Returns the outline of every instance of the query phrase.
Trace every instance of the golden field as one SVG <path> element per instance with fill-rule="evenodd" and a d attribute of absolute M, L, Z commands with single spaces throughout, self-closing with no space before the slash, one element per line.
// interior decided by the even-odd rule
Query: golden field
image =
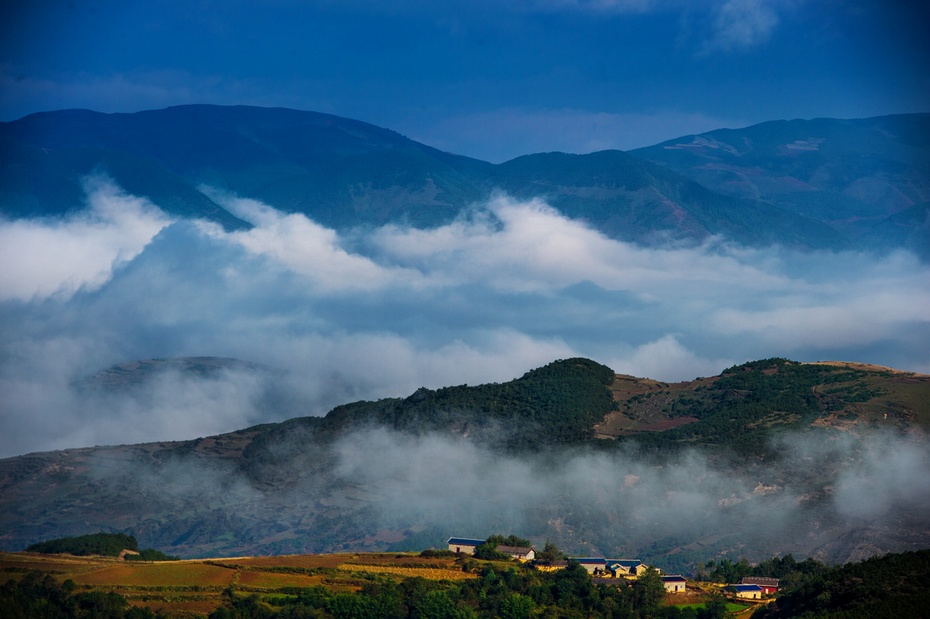
<path fill-rule="evenodd" d="M 112 591 L 124 596 L 131 604 L 165 611 L 175 616 L 199 616 L 208 614 L 220 605 L 224 591 L 231 590 L 237 595 L 262 594 L 289 594 L 293 589 L 321 585 L 338 590 L 356 590 L 375 579 L 401 580 L 416 577 L 432 580 L 457 580 L 476 577 L 463 571 L 453 558 L 435 558 L 403 553 L 357 553 L 204 559 L 154 562 L 126 561 L 109 557 L 86 557 L 0 552 L 0 583 L 19 578 L 26 572 L 35 570 L 51 574 L 59 583 L 71 579 L 81 590 Z"/>

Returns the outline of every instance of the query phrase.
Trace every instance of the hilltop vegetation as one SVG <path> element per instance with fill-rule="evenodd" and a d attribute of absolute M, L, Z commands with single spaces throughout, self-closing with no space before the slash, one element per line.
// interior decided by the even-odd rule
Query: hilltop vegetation
<path fill-rule="evenodd" d="M 123 550 L 138 551 L 138 542 L 134 536 L 118 533 L 99 533 L 72 537 L 60 538 L 41 542 L 28 546 L 25 551 L 47 554 L 67 553 L 79 556 L 84 556 L 93 554 L 117 557 Z"/>
<path fill-rule="evenodd" d="M 137 539 L 133 536 L 120 533 L 99 533 L 86 535 L 53 539 L 29 545 L 25 551 L 46 554 L 58 554 L 65 553 L 78 556 L 96 555 L 116 557 L 127 551 L 126 558 L 130 560 L 159 561 L 178 559 L 151 548 L 139 550 Z"/>
<path fill-rule="evenodd" d="M 579 443 L 593 438 L 593 426 L 616 406 L 608 389 L 614 375 L 610 368 L 587 359 L 574 358 L 555 362 L 529 372 L 514 381 L 469 387 L 465 385 L 432 390 L 421 388 L 408 398 L 337 407 L 322 421 L 321 430 L 345 429 L 351 425 L 374 424 L 405 432 L 421 433 L 433 431 L 478 432 L 477 439 L 517 449 L 529 449 L 552 445 Z"/>
<path fill-rule="evenodd" d="M 930 419 L 919 407 L 909 408 L 911 397 L 908 392 L 906 401 L 893 404 L 881 401 L 892 387 L 907 392 L 909 384 L 886 369 L 858 369 L 841 365 L 804 364 L 776 358 L 751 362 L 726 369 L 713 380 L 681 384 L 630 397 L 624 402 L 621 412 L 632 418 L 648 407 L 649 400 L 662 400 L 659 412 L 669 419 L 687 419 L 687 423 L 660 432 L 632 433 L 620 437 L 651 449 L 664 449 L 695 445 L 731 448 L 744 455 L 764 455 L 770 448 L 770 438 L 774 432 L 790 429 L 807 429 L 820 420 L 821 426 L 836 425 L 838 421 L 876 423 L 880 412 L 883 421 L 888 421 L 888 412 L 892 415 L 890 425 L 904 429 L 916 425 L 925 427 Z"/>
<path fill-rule="evenodd" d="M 895 618 L 924 616 L 930 605 L 930 590 L 926 585 L 930 576 L 930 549 L 921 551 L 887 555 L 832 568 L 824 568 L 822 572 L 805 580 L 770 606 L 755 613 L 753 619 L 784 619 L 796 617 L 815 619 L 869 619 L 881 617 Z"/>

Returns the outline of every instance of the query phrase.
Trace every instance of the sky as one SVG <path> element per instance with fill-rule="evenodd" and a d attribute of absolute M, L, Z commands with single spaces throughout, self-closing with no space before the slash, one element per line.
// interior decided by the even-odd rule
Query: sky
<path fill-rule="evenodd" d="M 566 219 L 542 201 L 493 196 L 450 224 L 427 230 L 389 224 L 363 235 L 326 228 L 306 217 L 205 186 L 203 192 L 256 227 L 229 233 L 205 223 L 174 220 L 149 200 L 128 194 L 105 176 L 90 176 L 85 181 L 86 209 L 61 219 L 0 221 L 0 457 L 50 449 L 201 437 L 300 414 L 321 415 L 345 401 L 407 396 L 418 388 L 506 381 L 556 359 L 584 355 L 623 373 L 670 381 L 713 375 L 734 364 L 776 356 L 802 361 L 841 359 L 930 373 L 930 272 L 910 253 L 800 252 L 784 248 L 746 249 L 717 237 L 700 246 L 647 248 L 607 238 L 580 221 Z M 485 2 L 274 0 L 264 3 L 159 0 L 150 2 L 9 0 L 0 11 L 0 121 L 63 107 L 122 113 L 188 103 L 247 104 L 321 111 L 371 122 L 448 151 L 497 162 L 530 152 L 633 148 L 695 132 L 780 118 L 855 117 L 928 110 L 930 56 L 922 3 L 824 0 L 540 0 Z M 181 356 L 227 356 L 273 368 L 275 379 L 240 368 L 202 379 L 166 372 L 132 392 L 88 393 L 79 381 L 116 363 Z M 267 407 L 269 389 L 288 405 Z"/>
<path fill-rule="evenodd" d="M 331 113 L 373 123 L 444 150 L 497 162 L 535 151 L 589 152 L 609 148 L 631 149 L 688 134 L 778 119 L 825 117 L 852 118 L 930 110 L 930 45 L 924 32 L 930 13 L 924 2 L 864 0 L 462 0 L 430 3 L 425 0 L 272 0 L 260 3 L 240 1 L 8 0 L 0 12 L 0 121 L 13 120 L 34 112 L 67 108 L 86 108 L 106 112 L 130 112 L 190 103 L 239 104 L 285 107 Z"/>

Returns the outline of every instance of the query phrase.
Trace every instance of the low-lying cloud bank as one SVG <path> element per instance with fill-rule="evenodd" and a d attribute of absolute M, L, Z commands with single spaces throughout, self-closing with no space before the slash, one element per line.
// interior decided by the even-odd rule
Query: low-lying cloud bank
<path fill-rule="evenodd" d="M 930 461 L 926 435 L 874 431 L 855 436 L 839 432 L 793 433 L 779 436 L 775 457 L 735 463 L 692 449 L 661 458 L 643 456 L 631 445 L 612 450 L 558 449 L 536 454 L 506 454 L 460 437 L 438 434 L 413 436 L 371 426 L 347 434 L 331 445 L 319 445 L 296 432 L 270 446 L 272 457 L 259 456 L 262 462 L 275 462 L 270 473 L 252 463 L 247 474 L 232 462 L 179 454 L 156 466 L 148 456 L 133 463 L 106 454 L 90 467 L 95 489 L 112 488 L 146 497 L 146 511 L 136 524 L 149 538 L 175 552 L 269 552 L 269 545 L 284 544 L 288 552 L 330 552 L 343 549 L 376 550 L 414 530 L 426 533 L 411 548 L 440 544 L 448 535 L 480 536 L 513 532 L 542 544 L 548 538 L 570 554 L 653 557 L 676 569 L 718 556 L 759 560 L 786 553 L 833 562 L 862 559 L 877 552 L 906 550 L 930 544 L 930 483 L 926 476 Z M 240 535 L 221 544 L 209 533 L 217 524 Z"/>
<path fill-rule="evenodd" d="M 286 215 L 266 205 L 213 191 L 213 198 L 256 225 L 252 230 L 228 233 L 207 224 L 170 220 L 145 200 L 126 195 L 103 178 L 88 183 L 88 213 L 65 220 L 0 222 L 3 268 L 0 296 L 0 456 L 81 445 L 189 438 L 300 414 L 319 415 L 345 401 L 407 395 L 419 387 L 508 380 L 557 358 L 584 355 L 625 373 L 672 381 L 714 374 L 735 363 L 778 355 L 798 360 L 843 359 L 929 372 L 930 275 L 914 256 L 903 252 L 885 255 L 738 248 L 721 239 L 700 247 L 646 248 L 609 239 L 580 222 L 567 219 L 540 201 L 518 202 L 500 195 L 450 225 L 428 230 L 389 226 L 365 233 L 340 234 L 299 215 Z M 278 369 L 288 385 L 287 405 L 267 406 L 265 378 L 233 372 L 201 382 L 185 376 L 164 377 L 146 387 L 145 396 L 108 396 L 105 405 L 76 389 L 74 381 L 114 364 L 139 359 L 207 355 L 243 359 Z"/>
<path fill-rule="evenodd" d="M 339 478 L 346 483 L 376 489 L 372 502 L 379 527 L 400 529 L 413 523 L 460 527 L 449 534 L 483 537 L 495 532 L 512 532 L 555 540 L 571 552 L 614 554 L 645 552 L 656 541 L 665 551 L 694 544 L 708 549 L 730 546 L 757 560 L 786 552 L 836 559 L 838 553 L 857 553 L 856 543 L 844 538 L 852 531 L 884 526 L 883 537 L 893 539 L 893 527 L 904 517 L 918 518 L 929 526 L 930 484 L 926 476 L 930 460 L 925 437 L 876 432 L 856 438 L 838 433 L 819 435 L 791 434 L 780 437 L 780 461 L 740 470 L 691 450 L 657 463 L 631 449 L 612 452 L 561 452 L 523 457 L 505 456 L 469 442 L 436 435 L 413 437 L 382 429 L 370 429 L 344 437 L 337 446 Z M 378 466 L 357 455 L 361 453 L 378 453 Z"/>
<path fill-rule="evenodd" d="M 134 259 L 159 231 L 171 223 L 170 218 L 148 200 L 127 195 L 105 177 L 91 177 L 84 182 L 88 193 L 87 211 L 61 220 L 21 220 L 0 222 L 0 301 L 16 300 L 25 301 L 41 300 L 51 297 L 66 301 L 79 290 L 95 290 L 112 278 L 114 269 Z"/>

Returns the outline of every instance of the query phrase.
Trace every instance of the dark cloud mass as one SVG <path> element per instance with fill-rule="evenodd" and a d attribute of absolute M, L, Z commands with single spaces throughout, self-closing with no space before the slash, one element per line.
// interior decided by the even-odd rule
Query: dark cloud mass
<path fill-rule="evenodd" d="M 671 381 L 711 375 L 734 363 L 779 355 L 797 360 L 837 359 L 875 363 L 924 372 L 930 371 L 930 289 L 927 270 L 909 253 L 882 255 L 739 248 L 719 238 L 701 247 L 649 249 L 609 239 L 580 222 L 566 219 L 540 201 L 519 202 L 500 195 L 449 225 L 427 230 L 386 226 L 368 233 L 340 234 L 299 215 L 282 214 L 271 206 L 210 190 L 212 197 L 256 227 L 231 234 L 202 222 L 172 221 L 151 202 L 127 195 L 105 178 L 88 179 L 88 211 L 64 220 L 23 220 L 0 222 L 0 394 L 0 456 L 75 446 L 192 438 L 299 415 L 322 415 L 338 403 L 410 394 L 417 388 L 508 380 L 557 358 L 585 355 L 620 372 Z M 273 368 L 268 375 L 240 367 L 199 379 L 169 371 L 132 392 L 88 393 L 77 386 L 82 378 L 115 364 L 144 359 L 192 356 L 231 357 Z"/>

